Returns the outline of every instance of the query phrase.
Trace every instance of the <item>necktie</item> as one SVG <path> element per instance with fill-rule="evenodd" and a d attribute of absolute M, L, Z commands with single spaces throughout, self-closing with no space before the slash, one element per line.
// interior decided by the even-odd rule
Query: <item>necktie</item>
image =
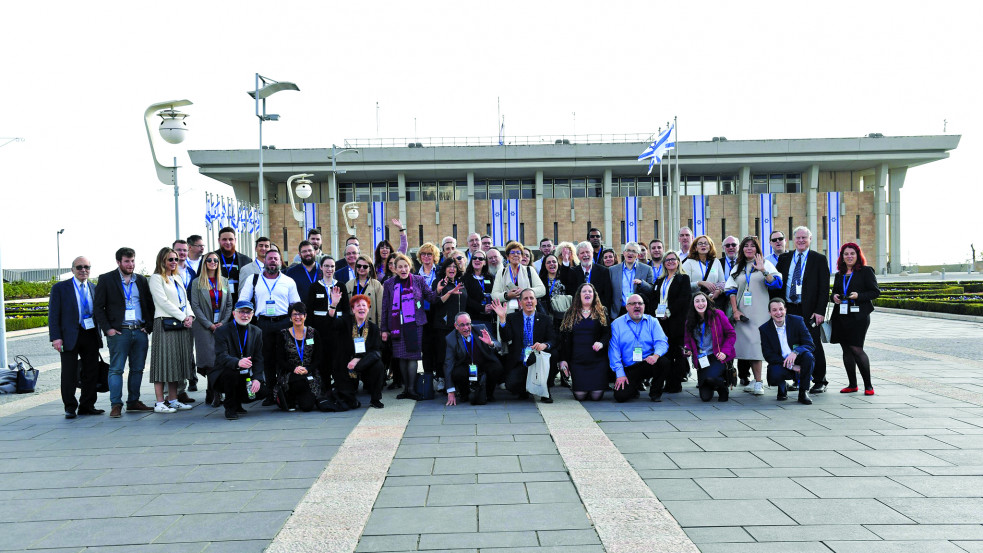
<path fill-rule="evenodd" d="M 532 345 L 533 341 L 533 326 L 532 317 L 524 316 L 525 323 L 524 324 L 524 347 L 528 347 Z"/>
<path fill-rule="evenodd" d="M 802 258 L 802 253 L 797 253 L 796 258 L 796 262 L 793 273 L 789 298 L 794 303 L 798 303 L 800 298 L 796 288 L 797 284 L 801 284 L 802 270 L 801 264 Z"/>

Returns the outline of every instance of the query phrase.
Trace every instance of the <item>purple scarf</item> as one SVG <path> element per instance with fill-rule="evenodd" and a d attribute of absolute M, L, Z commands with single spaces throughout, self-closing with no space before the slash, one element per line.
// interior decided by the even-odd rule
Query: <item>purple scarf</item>
<path fill-rule="evenodd" d="M 416 323 L 416 299 L 414 293 L 412 275 L 407 281 L 399 280 L 394 284 L 390 324 L 391 333 L 395 339 L 403 339 L 406 352 L 415 352 L 419 351 L 418 329 Z"/>

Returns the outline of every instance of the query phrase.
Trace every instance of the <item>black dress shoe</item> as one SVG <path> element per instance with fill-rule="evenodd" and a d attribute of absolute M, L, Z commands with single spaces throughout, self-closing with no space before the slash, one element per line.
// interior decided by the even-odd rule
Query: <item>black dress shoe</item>
<path fill-rule="evenodd" d="M 542 403 L 551 404 L 553 403 L 553 399 L 550 397 L 541 397 L 541 400 L 540 400 Z"/>
<path fill-rule="evenodd" d="M 812 399 L 809 397 L 809 393 L 803 390 L 801 390 L 798 398 L 798 402 L 807 405 L 812 405 L 813 403 Z"/>
<path fill-rule="evenodd" d="M 650 398 L 652 402 L 662 402 L 662 394 L 660 393 L 661 394 L 651 395 Z"/>
<path fill-rule="evenodd" d="M 105 413 L 106 410 L 93 408 L 85 409 L 80 408 L 78 411 L 78 415 L 100 415 Z"/>
<path fill-rule="evenodd" d="M 238 414 L 235 412 L 226 411 L 225 414 L 225 418 L 228 420 L 238 420 Z"/>
<path fill-rule="evenodd" d="M 809 391 L 809 393 L 824 393 L 826 389 L 826 384 L 824 383 L 816 383 Z"/>
<path fill-rule="evenodd" d="M 370 401 L 370 406 L 377 409 L 381 409 L 384 408 L 384 404 L 380 401 L 376 399 L 374 399 Z"/>
<path fill-rule="evenodd" d="M 245 415 L 247 412 L 244 408 L 240 407 L 237 410 L 236 408 L 236 413 L 241 415 Z"/>
<path fill-rule="evenodd" d="M 65 414 L 65 418 L 68 419 L 75 419 L 77 416 L 75 412 L 70 411 L 66 411 Z"/>
<path fill-rule="evenodd" d="M 272 396 L 268 396 L 268 397 L 264 399 L 261 405 L 264 406 L 270 406 L 275 405 L 275 401 L 273 397 Z"/>

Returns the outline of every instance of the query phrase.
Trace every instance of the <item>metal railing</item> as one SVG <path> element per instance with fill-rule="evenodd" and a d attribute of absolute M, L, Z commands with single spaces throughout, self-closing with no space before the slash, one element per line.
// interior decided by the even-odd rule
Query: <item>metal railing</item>
<path fill-rule="evenodd" d="M 545 135 L 505 136 L 501 145 L 499 136 L 455 137 L 408 137 L 386 138 L 363 138 L 345 139 L 344 144 L 346 148 L 399 147 L 481 146 L 516 145 L 588 144 L 619 143 L 643 143 L 652 141 L 657 133 L 620 133 L 618 134 L 589 134 L 577 135 L 567 134 Z"/>

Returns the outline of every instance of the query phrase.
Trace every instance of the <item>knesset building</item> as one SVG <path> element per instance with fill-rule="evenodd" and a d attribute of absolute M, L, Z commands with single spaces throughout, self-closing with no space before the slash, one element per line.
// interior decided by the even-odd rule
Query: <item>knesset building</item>
<path fill-rule="evenodd" d="M 629 238 L 625 203 L 636 205 L 637 239 L 643 243 L 658 237 L 675 248 L 678 227 L 703 225 L 705 233 L 719 243 L 724 236 L 762 235 L 767 228 L 789 232 L 801 224 L 814 231 L 813 248 L 830 256 L 828 245 L 855 241 L 879 273 L 901 271 L 900 201 L 907 168 L 945 159 L 961 140 L 957 135 L 887 137 L 875 134 L 866 137 L 748 140 L 715 139 L 679 143 L 671 165 L 663 158 L 661 184 L 658 165 L 649 176 L 647 163 L 636 160 L 651 139 L 645 135 L 514 138 L 499 146 L 497 139 L 436 138 L 425 140 L 358 139 L 345 141 L 345 148 L 263 149 L 271 238 L 292 254 L 307 232 L 293 217 L 286 188 L 287 178 L 300 173 L 314 174 L 306 224 L 321 227 L 325 251 L 338 256 L 348 233 L 341 206 L 358 201 L 361 215 L 354 224 L 365 250 L 372 246 L 371 202 L 384 202 L 387 235 L 391 230 L 388 219 L 398 216 L 406 225 L 411 247 L 449 235 L 457 238 L 462 249 L 468 233 L 492 234 L 492 200 L 517 200 L 518 218 L 514 235 L 534 250 L 540 239 L 583 241 L 590 226 L 602 230 L 604 243 L 617 248 Z M 190 150 L 190 157 L 201 173 L 231 186 L 237 200 L 258 203 L 258 150 Z M 508 218 L 503 216 L 502 236 L 509 237 Z M 636 197 L 638 202 L 624 202 L 625 197 Z M 831 211 L 827 200 L 839 202 Z M 838 228 L 829 227 L 831 214 Z"/>

